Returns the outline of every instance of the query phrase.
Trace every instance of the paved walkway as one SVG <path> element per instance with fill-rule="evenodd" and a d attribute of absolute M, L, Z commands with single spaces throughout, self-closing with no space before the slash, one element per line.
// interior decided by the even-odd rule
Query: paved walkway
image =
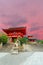
<path fill-rule="evenodd" d="M 32 52 L 25 52 L 23 53 L 19 53 L 18 55 L 14 55 L 8 54 L 0 58 L 0 65 L 19 65 L 26 61 L 26 59 L 32 55 L 34 53 Z"/>
<path fill-rule="evenodd" d="M 43 65 L 43 52 L 33 52 L 35 53 L 31 52 L 23 52 L 25 53 L 21 53 L 17 55 L 12 55 L 8 53 L 0 53 L 0 65 Z M 2 55 L 1 56 L 1 54 L 2 54 Z"/>
<path fill-rule="evenodd" d="M 10 53 L 0 53 L 0 58 L 2 58 Z"/>
<path fill-rule="evenodd" d="M 32 56 L 28 57 L 26 61 L 20 65 L 43 65 L 43 52 L 35 52 Z"/>

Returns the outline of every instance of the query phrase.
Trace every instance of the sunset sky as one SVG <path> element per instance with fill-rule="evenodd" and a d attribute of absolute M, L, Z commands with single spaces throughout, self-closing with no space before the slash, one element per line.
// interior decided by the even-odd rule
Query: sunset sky
<path fill-rule="evenodd" d="M 33 36 L 39 39 L 43 39 L 43 0 L 0 0 L 0 30 L 1 32 L 2 28 L 17 27 L 22 26 L 26 26 L 27 27 L 27 31 L 28 35 L 30 34 L 35 35 Z"/>

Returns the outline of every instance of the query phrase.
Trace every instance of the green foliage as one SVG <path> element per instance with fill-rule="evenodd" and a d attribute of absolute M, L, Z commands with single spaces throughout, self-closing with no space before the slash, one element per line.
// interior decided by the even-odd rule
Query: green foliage
<path fill-rule="evenodd" d="M 42 43 L 43 45 L 43 40 L 37 40 L 38 43 Z"/>
<path fill-rule="evenodd" d="M 43 40 L 39 41 L 43 44 Z"/>
<path fill-rule="evenodd" d="M 23 38 L 19 38 L 20 44 L 20 45 L 25 44 L 27 43 L 28 39 L 29 38 L 24 37 Z"/>
<path fill-rule="evenodd" d="M 0 38 L 0 44 L 2 41 L 1 36 Z"/>
<path fill-rule="evenodd" d="M 17 39 L 14 39 L 14 43 L 15 43 Z"/>
<path fill-rule="evenodd" d="M 8 40 L 8 38 L 6 35 L 2 35 L 0 38 L 2 43 L 3 43 L 4 46 L 7 42 Z"/>
<path fill-rule="evenodd" d="M 38 44 L 40 41 L 41 40 L 37 40 Z"/>

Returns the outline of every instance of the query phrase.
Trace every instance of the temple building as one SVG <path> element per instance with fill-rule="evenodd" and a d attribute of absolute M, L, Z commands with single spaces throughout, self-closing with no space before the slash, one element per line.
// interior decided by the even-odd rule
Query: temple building
<path fill-rule="evenodd" d="M 7 35 L 10 39 L 11 37 L 13 41 L 14 38 L 18 38 L 18 36 L 23 37 L 26 35 L 26 27 L 15 27 L 17 28 L 13 28 L 3 29 L 3 30 Z"/>
<path fill-rule="evenodd" d="M 3 29 L 3 30 L 12 41 L 14 41 L 15 37 L 17 39 L 19 37 L 26 37 L 26 34 L 27 34 L 26 31 L 26 27 L 15 27 L 17 28 L 13 28 Z M 37 40 L 31 35 L 29 35 L 27 36 L 30 42 L 31 40 L 33 42 Z"/>

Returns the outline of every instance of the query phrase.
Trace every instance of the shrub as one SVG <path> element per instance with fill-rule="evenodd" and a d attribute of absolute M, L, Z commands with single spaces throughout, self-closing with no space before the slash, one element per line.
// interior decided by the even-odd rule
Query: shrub
<path fill-rule="evenodd" d="M 1 36 L 0 38 L 0 44 L 2 41 Z"/>
<path fill-rule="evenodd" d="M 39 41 L 41 40 L 37 40 L 37 43 L 41 42 Z"/>
<path fill-rule="evenodd" d="M 37 40 L 38 43 L 42 43 L 43 45 L 43 40 Z"/>
<path fill-rule="evenodd" d="M 7 44 L 8 38 L 6 35 L 2 35 L 1 37 L 1 41 L 3 44 L 3 45 Z"/>
<path fill-rule="evenodd" d="M 22 47 L 22 44 L 26 44 L 28 40 L 28 38 L 24 37 L 23 38 L 19 38 L 20 44 Z"/>
<path fill-rule="evenodd" d="M 39 41 L 43 44 L 43 40 Z"/>
<path fill-rule="evenodd" d="M 15 43 L 17 39 L 14 39 L 14 43 Z"/>

